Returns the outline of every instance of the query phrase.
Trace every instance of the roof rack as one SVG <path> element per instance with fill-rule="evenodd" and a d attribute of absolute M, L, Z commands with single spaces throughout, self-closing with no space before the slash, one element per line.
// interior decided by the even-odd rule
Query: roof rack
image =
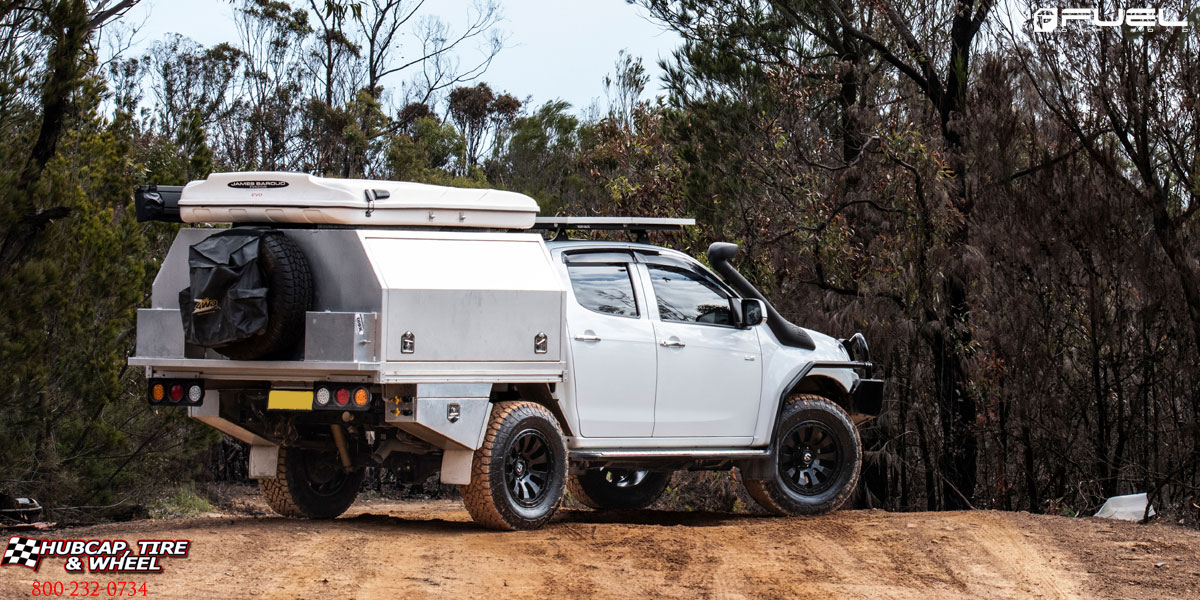
<path fill-rule="evenodd" d="M 687 218 L 595 217 L 584 217 L 557 216 L 553 217 L 536 217 L 532 230 L 554 231 L 554 241 L 566 240 L 568 230 L 597 231 L 605 230 L 612 231 L 628 231 L 635 234 L 639 243 L 648 242 L 648 231 L 659 231 L 682 232 L 685 226 L 695 226 L 695 219 Z"/>

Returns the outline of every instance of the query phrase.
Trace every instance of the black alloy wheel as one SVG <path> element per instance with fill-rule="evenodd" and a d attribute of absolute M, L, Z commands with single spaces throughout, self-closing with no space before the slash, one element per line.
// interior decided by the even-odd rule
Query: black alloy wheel
<path fill-rule="evenodd" d="M 302 459 L 301 463 L 302 475 L 301 480 L 305 483 L 312 494 L 318 497 L 333 497 L 342 492 L 350 475 L 344 470 L 336 454 L 305 449 L 300 451 Z"/>
<path fill-rule="evenodd" d="M 603 467 L 597 467 L 571 473 L 568 482 L 568 490 L 574 499 L 585 506 L 598 510 L 611 509 L 626 510 L 646 508 L 655 502 L 664 492 L 672 477 L 672 472 Z"/>
<path fill-rule="evenodd" d="M 346 471 L 342 465 L 336 450 L 321 450 L 309 448 L 285 448 L 279 449 L 276 478 L 259 479 L 259 485 L 268 504 L 277 514 L 289 517 L 317 519 L 332 519 L 341 514 L 353 504 L 365 475 L 365 470 L 360 468 Z"/>
<path fill-rule="evenodd" d="M 818 495 L 827 490 L 837 481 L 843 466 L 841 452 L 833 433 L 827 426 L 817 421 L 810 420 L 795 424 L 784 436 L 780 449 L 779 468 L 783 470 L 782 476 L 785 484 L 796 493 L 809 496 Z"/>
<path fill-rule="evenodd" d="M 543 501 L 550 489 L 550 483 L 555 467 L 548 443 L 544 435 L 536 429 L 526 429 L 517 434 L 509 450 L 505 463 L 505 477 L 506 487 L 514 502 L 526 507 L 536 506 Z"/>
<path fill-rule="evenodd" d="M 554 415 L 544 406 L 529 401 L 505 401 L 494 403 L 485 435 L 472 460 L 470 483 L 460 487 L 465 507 L 476 522 L 490 528 L 504 530 L 526 530 L 539 528 L 552 518 L 561 502 L 566 487 L 568 455 L 561 429 Z"/>
<path fill-rule="evenodd" d="M 644 481 L 649 472 L 644 470 L 616 469 L 600 468 L 605 480 L 612 486 L 618 488 L 629 488 L 636 487 Z"/>
<path fill-rule="evenodd" d="M 862 445 L 858 432 L 846 411 L 828 398 L 807 394 L 797 394 L 788 398 L 781 412 L 777 428 L 773 475 L 765 478 L 743 479 L 744 486 L 751 497 L 768 512 L 779 515 L 815 515 L 828 513 L 842 506 L 852 494 L 857 484 L 862 462 Z"/>

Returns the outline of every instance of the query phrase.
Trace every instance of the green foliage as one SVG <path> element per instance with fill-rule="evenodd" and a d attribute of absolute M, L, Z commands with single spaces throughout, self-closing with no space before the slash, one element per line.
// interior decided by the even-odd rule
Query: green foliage
<path fill-rule="evenodd" d="M 1100 34 L 1040 37 L 1018 52 L 953 54 L 949 37 L 973 28 L 942 26 L 970 14 L 894 5 L 916 30 L 920 51 L 908 47 L 871 3 L 645 0 L 654 16 L 686 40 L 666 66 L 667 99 L 642 100 L 648 78 L 640 59 L 622 52 L 605 83 L 609 106 L 583 119 L 561 100 L 533 107 L 449 67 L 435 56 L 423 64 L 426 82 L 388 90 L 381 80 L 409 65 L 390 62 L 399 23 L 393 5 L 331 0 L 306 8 L 276 0 L 237 2 L 238 42 L 206 48 L 180 36 L 168 37 L 143 57 L 111 61 L 102 75 L 90 54 L 86 1 L 64 0 L 36 8 L 13 7 L 22 34 L 0 53 L 0 298 L 0 487 L 57 505 L 122 506 L 153 499 L 154 514 L 186 514 L 206 508 L 186 482 L 203 475 L 200 457 L 219 437 L 176 411 L 155 412 L 145 405 L 143 375 L 124 364 L 133 346 L 135 315 L 177 227 L 133 222 L 129 191 L 137 183 L 181 184 L 217 170 L 279 169 L 519 191 L 538 199 L 543 214 L 691 216 L 701 225 L 681 237 L 654 239 L 699 256 L 712 240 L 736 241 L 742 248 L 739 266 L 793 321 L 840 336 L 864 329 L 888 385 L 886 413 L 863 427 L 864 445 L 897 472 L 863 479 L 892 508 L 938 508 L 966 496 L 979 505 L 1080 514 L 1114 491 L 1157 490 L 1159 506 L 1186 506 L 1196 490 L 1200 279 L 1196 274 L 1196 194 L 1195 61 L 1158 61 L 1172 52 L 1192 56 L 1196 38 L 1153 33 L 1103 40 L 1122 52 L 1095 52 Z M 749 502 L 729 474 L 680 474 L 661 505 L 692 510 L 742 510 Z M 1105 71 L 1132 95 L 1111 96 L 1104 79 L 1076 71 L 1109 59 L 1127 66 Z M 897 63 L 928 59 L 941 80 L 925 86 Z M 1136 144 L 1105 128 L 1113 119 L 1145 119 Z M 439 53 L 451 46 L 432 26 L 428 46 Z M 1111 111 L 1064 119 L 1082 106 Z"/>
<path fill-rule="evenodd" d="M 144 302 L 154 273 L 153 238 L 134 219 L 129 195 L 142 168 L 136 164 L 135 133 L 127 113 L 118 110 L 111 121 L 100 116 L 99 103 L 106 90 L 100 80 L 83 76 L 93 63 L 72 35 L 89 35 L 82 23 L 83 2 L 60 2 L 45 16 L 42 30 L 53 47 L 45 75 L 53 82 L 41 88 L 41 108 L 7 124 L 15 130 L 2 151 L 9 157 L 0 168 L 0 191 L 6 209 L 0 216 L 0 236 L 4 241 L 0 297 L 0 387 L 0 488 L 36 497 L 51 508 L 73 505 L 127 507 L 167 474 L 182 478 L 192 474 L 175 464 L 193 454 L 207 438 L 177 416 L 154 414 L 143 401 L 144 380 L 124 363 L 132 348 L 136 307 Z M 198 142 L 189 167 L 204 166 L 203 138 L 192 127 L 192 142 Z"/>
<path fill-rule="evenodd" d="M 164 491 L 161 496 L 151 502 L 148 507 L 149 515 L 153 518 L 161 519 L 182 518 L 195 516 L 215 511 L 214 506 L 205 498 L 197 493 L 193 484 L 187 483 Z"/>
<path fill-rule="evenodd" d="M 751 506 L 757 506 L 750 497 L 733 471 L 719 472 L 695 472 L 681 471 L 675 473 L 661 498 L 653 505 L 655 509 L 677 511 L 723 512 L 746 513 Z"/>
<path fill-rule="evenodd" d="M 570 105 L 563 101 L 552 101 L 543 105 L 531 114 L 516 119 L 504 155 L 489 163 L 490 177 L 494 182 L 537 199 L 544 215 L 564 212 L 569 205 L 577 204 L 581 193 L 586 185 L 576 164 L 580 144 L 578 130 L 580 123 L 578 118 L 570 114 Z"/>
<path fill-rule="evenodd" d="M 472 167 L 479 164 L 485 143 L 490 134 L 494 155 L 503 147 L 512 125 L 521 107 L 521 102 L 509 94 L 495 94 L 487 84 L 481 82 L 472 87 L 464 86 L 453 89 L 447 97 L 447 113 L 450 121 L 458 126 L 465 144 L 465 167 Z"/>
<path fill-rule="evenodd" d="M 455 166 L 463 163 L 466 150 L 465 140 L 451 124 L 440 122 L 432 116 L 423 116 L 416 119 L 409 129 L 410 133 L 392 136 L 386 155 L 386 166 L 389 177 L 399 180 L 442 185 L 455 185 L 461 187 L 486 187 L 487 182 L 477 170 L 464 177 L 453 172 Z"/>
<path fill-rule="evenodd" d="M 0 326 L 8 333 L 0 344 L 0 371 L 5 374 L 2 402 L 5 419 L 0 424 L 0 451 L 7 457 L 0 478 L 50 503 L 106 504 L 126 499 L 150 474 L 145 463 L 152 453 L 139 453 L 153 439 L 168 439 L 181 427 L 192 428 L 171 417 L 153 415 L 136 391 L 142 388 L 125 363 L 133 341 L 134 309 L 143 302 L 154 271 L 145 236 L 133 217 L 128 194 L 134 184 L 129 167 L 130 144 L 112 133 L 105 123 L 94 121 L 68 133 L 56 158 L 48 166 L 34 193 L 70 210 L 69 216 L 50 225 L 30 253 L 0 285 Z M 180 449 L 188 449 L 187 439 L 181 441 Z"/>

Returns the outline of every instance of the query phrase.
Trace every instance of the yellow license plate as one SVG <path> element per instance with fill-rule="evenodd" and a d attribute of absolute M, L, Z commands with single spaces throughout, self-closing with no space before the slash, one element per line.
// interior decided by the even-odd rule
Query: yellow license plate
<path fill-rule="evenodd" d="M 268 410 L 312 410 L 313 400 L 313 391 L 280 390 L 270 390 L 268 398 Z"/>

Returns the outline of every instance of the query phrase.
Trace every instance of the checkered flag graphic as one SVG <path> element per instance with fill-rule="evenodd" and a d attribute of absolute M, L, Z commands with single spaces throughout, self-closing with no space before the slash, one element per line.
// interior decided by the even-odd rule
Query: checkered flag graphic
<path fill-rule="evenodd" d="M 37 570 L 41 559 L 40 553 L 41 545 L 41 540 L 30 539 L 16 536 L 11 537 L 4 554 L 2 565 L 16 565 L 28 567 Z"/>

